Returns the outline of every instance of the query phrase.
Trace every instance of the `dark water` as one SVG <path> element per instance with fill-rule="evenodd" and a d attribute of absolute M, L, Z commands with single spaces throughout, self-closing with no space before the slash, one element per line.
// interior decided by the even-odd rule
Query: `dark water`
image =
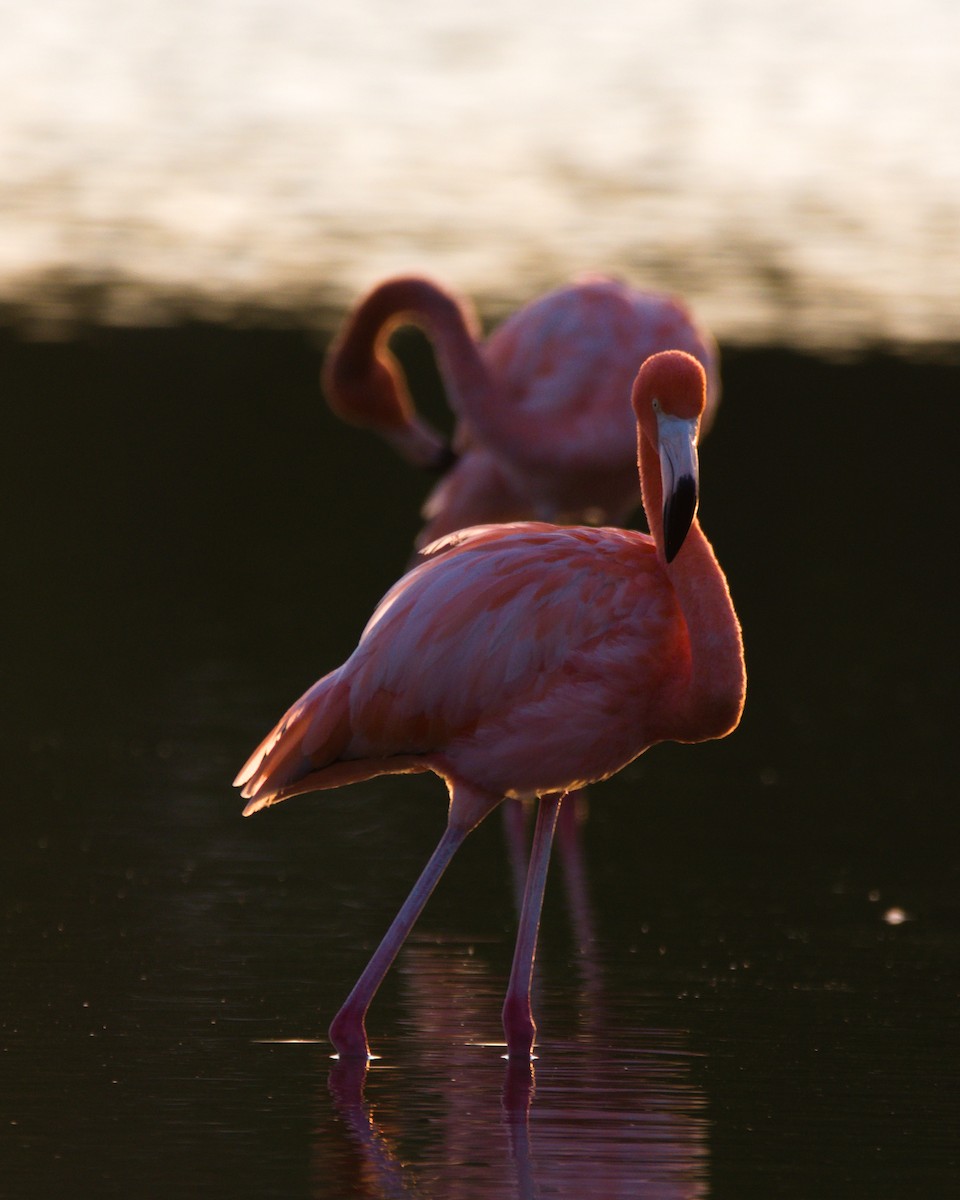
<path fill-rule="evenodd" d="M 734 738 L 702 747 L 660 747 L 592 794 L 579 831 L 550 875 L 538 971 L 539 1055 L 532 1078 L 510 1076 L 495 1044 L 516 919 L 500 819 L 495 815 L 466 844 L 375 1002 L 368 1025 L 378 1058 L 364 1083 L 333 1072 L 323 1031 L 441 831 L 445 793 L 433 777 L 381 779 L 244 820 L 228 781 L 255 741 L 299 690 L 348 653 L 373 604 L 404 565 L 424 487 L 377 445 L 333 422 L 317 399 L 318 346 L 294 332 L 202 328 L 96 333 L 71 344 L 0 344 L 0 390 L 4 403 L 5 782 L 0 977 L 0 1195 L 290 1197 L 767 1196 L 909 1197 L 952 1194 L 960 1161 L 960 852 L 954 815 L 956 692 L 953 499 L 960 377 L 957 367 L 876 357 L 834 364 L 773 351 L 726 355 L 724 408 L 702 455 L 702 520 L 727 570 L 745 629 L 750 680 L 747 714 Z"/>

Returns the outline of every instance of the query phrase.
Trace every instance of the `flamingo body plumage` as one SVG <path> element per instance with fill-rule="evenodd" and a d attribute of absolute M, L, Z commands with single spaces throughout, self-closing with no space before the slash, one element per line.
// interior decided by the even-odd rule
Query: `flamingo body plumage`
<path fill-rule="evenodd" d="M 510 316 L 483 341 L 474 307 L 434 282 L 414 276 L 384 280 L 360 302 L 331 349 L 324 367 L 324 391 L 331 408 L 345 420 L 376 430 L 412 463 L 446 470 L 424 505 L 425 524 L 416 541 L 419 550 L 447 533 L 476 524 L 538 519 L 559 523 L 623 523 L 638 503 L 634 418 L 628 399 L 638 363 L 666 348 L 684 350 L 700 361 L 707 375 L 707 402 L 701 425 L 704 433 L 713 419 L 720 393 L 718 354 L 715 341 L 678 299 L 660 292 L 638 290 L 617 279 L 588 274 L 537 299 Z M 433 343 L 450 402 L 457 416 L 453 466 L 443 440 L 417 414 L 401 369 L 387 345 L 390 332 L 403 323 L 421 324 Z"/>
<path fill-rule="evenodd" d="M 697 360 L 682 352 L 667 352 L 646 360 L 633 387 L 643 492 L 651 535 L 613 528 L 559 527 L 537 522 L 480 527 L 453 534 L 431 547 L 427 558 L 390 589 L 372 615 L 351 658 L 312 687 L 265 738 L 237 777 L 249 813 L 297 794 L 390 773 L 432 771 L 446 781 L 450 796 L 447 830 L 420 880 L 330 1030 L 335 1047 L 345 1056 L 368 1054 L 364 1018 L 372 996 L 445 866 L 465 835 L 506 797 L 542 798 L 504 1020 L 510 1055 L 530 1054 L 535 1030 L 528 1002 L 535 941 L 552 832 L 563 794 L 610 776 L 659 740 L 690 742 L 722 737 L 737 726 L 744 701 L 745 675 L 739 626 L 722 572 L 696 518 L 696 435 L 704 405 L 705 375 Z"/>
<path fill-rule="evenodd" d="M 349 661 L 314 687 L 287 719 L 281 738 L 299 737 L 303 755 L 283 762 L 268 753 L 253 795 L 276 788 L 323 786 L 327 758 L 339 774 L 350 762 L 359 774 L 368 763 L 373 774 L 398 756 L 414 756 L 446 779 L 464 778 L 497 797 L 535 797 L 546 791 L 566 791 L 609 776 L 668 731 L 669 681 L 683 675 L 689 655 L 677 602 L 664 582 L 652 539 L 611 528 L 557 527 L 539 522 L 474 528 L 445 539 L 426 561 L 401 579 L 380 602 Z M 331 725 L 330 712 L 335 704 L 343 714 Z M 263 805 L 253 798 L 249 813 Z"/>

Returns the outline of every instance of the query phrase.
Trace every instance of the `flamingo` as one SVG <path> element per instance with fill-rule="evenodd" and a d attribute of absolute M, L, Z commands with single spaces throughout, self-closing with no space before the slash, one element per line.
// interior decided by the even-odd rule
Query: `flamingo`
<path fill-rule="evenodd" d="M 712 424 L 720 393 L 717 343 L 676 298 L 660 292 L 637 290 L 618 280 L 594 272 L 546 294 L 512 315 L 483 343 L 475 307 L 436 282 L 415 275 L 383 280 L 360 301 L 332 346 L 323 366 L 323 390 L 330 408 L 346 422 L 375 431 L 409 463 L 443 476 L 423 504 L 424 525 L 415 539 L 414 565 L 425 547 L 456 529 L 493 522 L 540 519 L 561 523 L 625 524 L 638 503 L 635 422 L 627 400 L 637 363 L 661 349 L 684 349 L 699 359 L 707 372 L 707 407 L 701 422 L 701 437 Z M 452 446 L 416 412 L 402 368 L 388 346 L 392 331 L 409 322 L 423 327 L 433 341 L 451 405 L 459 418 Z M 526 805 L 511 802 L 501 809 L 517 897 L 522 898 L 526 853 Z M 560 816 L 560 840 L 567 862 L 577 857 L 584 797 L 571 795 Z"/>
<path fill-rule="evenodd" d="M 593 273 L 545 295 L 513 314 L 482 343 L 474 307 L 433 281 L 413 275 L 386 279 L 368 293 L 350 316 L 324 362 L 323 389 L 330 408 L 345 421 L 375 431 L 412 465 L 446 473 L 424 504 L 425 525 L 415 541 L 418 551 L 447 533 L 476 524 L 532 519 L 561 523 L 624 524 L 638 503 L 634 418 L 627 401 L 637 363 L 665 348 L 685 350 L 700 360 L 707 374 L 707 407 L 701 422 L 701 435 L 709 428 L 720 396 L 717 344 L 677 299 L 663 293 L 637 290 L 618 280 Z M 458 418 L 453 447 L 416 412 L 401 368 L 388 346 L 389 336 L 399 325 L 420 324 L 432 339 L 450 403 Z"/>
<path fill-rule="evenodd" d="M 424 562 L 399 580 L 380 601 L 349 660 L 311 686 L 264 739 L 236 777 L 249 814 L 293 796 L 387 774 L 431 771 L 444 780 L 450 797 L 446 827 L 423 871 L 330 1027 L 329 1038 L 341 1058 L 369 1058 L 365 1016 L 377 989 L 444 870 L 468 833 L 507 797 L 540 800 L 513 960 L 502 1015 L 508 1058 L 531 1058 L 536 1037 L 530 994 L 538 928 L 553 833 L 562 799 L 568 792 L 607 778 L 659 741 L 693 742 L 726 736 L 738 725 L 746 691 L 741 632 L 723 572 L 699 525 L 697 435 L 705 404 L 706 376 L 698 361 L 682 351 L 667 351 L 646 359 L 632 386 L 643 502 L 652 535 L 610 527 L 568 527 L 532 522 L 475 527 L 440 539 Z"/>

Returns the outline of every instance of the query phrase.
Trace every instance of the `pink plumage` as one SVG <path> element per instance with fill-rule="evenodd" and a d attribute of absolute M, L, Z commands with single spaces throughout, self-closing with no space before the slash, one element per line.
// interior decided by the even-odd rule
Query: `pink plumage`
<path fill-rule="evenodd" d="M 298 782 L 299 762 L 267 754 L 249 785 L 250 812 L 285 795 L 284 788 L 322 787 L 328 763 L 355 762 L 358 779 L 369 762 L 371 775 L 396 755 L 419 756 L 442 774 L 462 775 L 499 796 L 534 796 L 545 790 L 566 790 L 613 773 L 659 737 L 656 697 L 637 684 L 637 660 L 658 649 L 661 671 L 682 672 L 689 655 L 675 599 L 662 585 L 662 571 L 651 539 L 622 531 L 525 523 L 467 530 L 395 585 L 379 604 L 349 661 L 315 687 L 285 718 L 284 738 L 297 737 L 310 748 L 308 778 Z M 329 704 L 343 705 L 344 721 L 331 721 Z"/>
<path fill-rule="evenodd" d="M 542 797 L 504 1022 L 510 1055 L 530 1055 L 535 1030 L 528 1000 L 534 948 L 550 843 L 560 800 L 571 790 L 608 777 L 659 740 L 696 741 L 722 737 L 738 724 L 746 685 L 740 631 L 722 572 L 696 518 L 697 434 L 705 396 L 705 374 L 694 358 L 682 352 L 666 352 L 646 360 L 633 387 L 644 503 L 652 534 L 610 528 L 562 527 L 532 522 L 476 528 L 449 536 L 431 548 L 425 561 L 400 580 L 380 602 L 348 662 L 316 683 L 287 713 L 238 774 L 249 813 L 291 796 L 388 773 L 431 771 L 444 779 L 451 795 L 447 829 L 426 869 L 330 1030 L 334 1045 L 344 1055 L 366 1055 L 365 1014 L 376 988 L 455 849 L 474 826 L 506 797 Z"/>
<path fill-rule="evenodd" d="M 324 389 L 330 407 L 347 421 L 375 430 L 416 466 L 443 466 L 446 473 L 424 504 L 425 525 L 416 542 L 419 549 L 450 531 L 481 523 L 539 519 L 560 523 L 623 523 L 638 503 L 634 417 L 629 403 L 630 387 L 639 362 L 666 348 L 687 351 L 701 362 L 707 376 L 707 402 L 701 432 L 711 424 L 721 392 L 716 342 L 678 299 L 660 292 L 637 290 L 616 279 L 588 274 L 541 297 L 514 313 L 482 342 L 477 317 L 469 302 L 429 280 L 414 276 L 384 280 L 360 302 L 331 349 L 324 367 Z M 457 459 L 451 466 L 445 441 L 417 415 L 401 370 L 387 345 L 390 333 L 405 322 L 422 325 L 432 341 L 449 400 L 458 418 L 453 446 Z"/>

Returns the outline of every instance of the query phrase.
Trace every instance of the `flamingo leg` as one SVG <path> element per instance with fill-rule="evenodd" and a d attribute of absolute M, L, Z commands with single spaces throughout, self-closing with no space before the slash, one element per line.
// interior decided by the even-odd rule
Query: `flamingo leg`
<path fill-rule="evenodd" d="M 528 863 L 528 825 L 527 802 L 513 798 L 507 798 L 502 805 L 501 809 L 509 863 L 513 885 L 515 904 L 518 914 L 522 907 Z"/>
<path fill-rule="evenodd" d="M 588 954 L 594 942 L 594 935 L 581 828 L 587 798 L 583 790 L 579 790 L 568 794 L 559 816 L 556 833 L 558 850 L 564 873 L 569 907 L 580 954 Z"/>
<path fill-rule="evenodd" d="M 458 822 L 449 824 L 417 881 L 349 995 L 329 1026 L 329 1037 L 340 1058 L 370 1058 L 365 1028 L 365 1015 L 374 996 L 393 961 L 450 861 L 472 827 Z"/>
<path fill-rule="evenodd" d="M 563 795 L 555 792 L 540 799 L 511 973 L 504 1003 L 502 1016 L 509 1057 L 531 1057 L 536 1034 L 536 1026 L 533 1019 L 530 997 L 540 918 L 552 843 Z"/>

